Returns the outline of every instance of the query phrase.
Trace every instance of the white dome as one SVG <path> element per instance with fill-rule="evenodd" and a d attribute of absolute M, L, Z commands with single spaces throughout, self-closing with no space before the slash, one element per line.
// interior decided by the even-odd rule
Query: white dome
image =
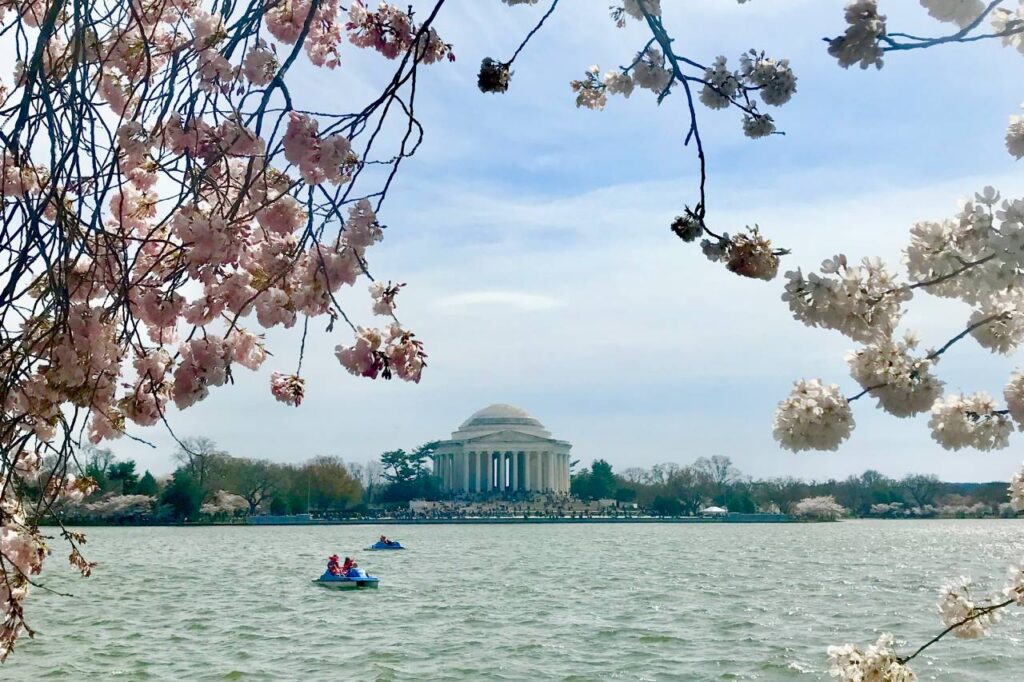
<path fill-rule="evenodd" d="M 544 427 L 542 423 L 523 409 L 507 404 L 492 404 L 477 411 L 466 420 L 457 431 L 452 434 L 452 440 L 459 440 L 508 430 L 517 431 L 546 438 L 550 438 L 550 433 Z"/>
<path fill-rule="evenodd" d="M 509 418 L 528 419 L 537 421 L 534 417 L 524 410 L 515 406 L 507 404 L 492 404 L 477 411 L 464 422 L 462 426 L 467 426 L 475 420 L 481 418 Z"/>

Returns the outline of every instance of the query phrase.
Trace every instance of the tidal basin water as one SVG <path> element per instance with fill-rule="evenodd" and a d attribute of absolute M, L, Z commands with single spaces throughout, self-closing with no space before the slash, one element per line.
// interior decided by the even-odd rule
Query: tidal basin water
<path fill-rule="evenodd" d="M 34 591 L 26 613 L 38 636 L 24 640 L 0 672 L 0 679 L 325 680 L 827 680 L 825 649 L 834 642 L 874 643 L 880 630 L 893 631 L 906 646 L 919 644 L 940 630 L 934 596 L 943 579 L 964 573 L 987 585 L 1002 586 L 1006 565 L 1024 557 L 1024 521 L 958 521 L 853 521 L 829 524 L 683 525 L 500 525 L 142 528 L 88 528 L 88 557 L 99 562 L 92 579 L 75 578 L 56 552 L 45 574 L 47 585 L 74 593 L 74 599 Z M 990 640 L 941 642 L 914 666 L 922 680 L 1024 680 L 1024 614 L 1009 613 Z M 380 590 L 338 594 L 311 584 L 332 552 L 356 556 L 362 566 L 381 578 Z M 361 551 L 384 531 L 411 549 L 390 553 Z"/>

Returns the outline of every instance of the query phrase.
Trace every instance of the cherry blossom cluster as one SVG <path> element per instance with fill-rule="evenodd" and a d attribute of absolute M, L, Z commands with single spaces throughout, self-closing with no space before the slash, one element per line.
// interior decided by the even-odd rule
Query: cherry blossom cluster
<path fill-rule="evenodd" d="M 920 4 L 926 9 L 931 17 L 937 20 L 956 24 L 962 28 L 967 26 L 980 16 L 984 10 L 984 3 L 980 0 L 920 0 Z"/>
<path fill-rule="evenodd" d="M 305 381 L 300 376 L 292 374 L 287 375 L 279 372 L 274 372 L 271 376 L 271 389 L 272 393 L 276 399 L 289 405 L 299 406 L 304 396 L 305 386 Z"/>
<path fill-rule="evenodd" d="M 845 19 L 848 25 L 844 34 L 829 41 L 828 53 L 837 59 L 841 67 L 846 68 L 858 64 L 863 70 L 873 66 L 880 69 L 883 65 L 883 50 L 879 42 L 886 33 L 886 16 L 878 13 L 877 0 L 856 0 L 847 4 L 845 11 Z"/>
<path fill-rule="evenodd" d="M 0 663 L 9 655 L 19 634 L 26 628 L 21 616 L 23 602 L 29 591 L 31 578 L 42 572 L 43 562 L 51 550 L 40 530 L 28 517 L 28 511 L 18 490 L 20 486 L 41 486 L 51 491 L 53 501 L 78 502 L 96 490 L 92 479 L 78 477 L 73 474 L 59 475 L 55 472 L 43 472 L 43 459 L 37 451 L 23 449 L 9 452 L 5 458 L 5 468 L 0 470 L 0 571 L 5 577 L 0 583 Z M 92 567 L 86 563 L 81 567 L 84 573 Z M 71 556 L 77 556 L 77 548 Z"/>
<path fill-rule="evenodd" d="M 601 110 L 607 105 L 607 95 L 621 95 L 628 98 L 636 87 L 652 90 L 661 100 L 674 82 L 691 82 L 701 87 L 698 100 L 710 109 L 723 109 L 735 106 L 743 111 L 743 130 L 747 136 L 755 139 L 777 132 L 774 120 L 770 115 L 759 113 L 754 98 L 758 93 L 764 103 L 771 106 L 780 106 L 791 99 L 796 90 L 796 77 L 786 59 L 776 60 L 752 49 L 740 56 L 740 70 L 730 70 L 727 65 L 727 58 L 719 55 L 710 67 L 701 67 L 692 61 L 667 52 L 668 47 L 663 42 L 660 48 L 649 45 L 637 54 L 630 65 L 602 74 L 598 65 L 591 66 L 582 80 L 575 80 L 570 83 L 579 107 Z M 628 17 L 645 23 L 648 17 L 661 17 L 661 4 L 654 0 L 631 0 L 623 5 L 612 9 L 612 16 L 618 26 L 625 26 Z M 690 75 L 680 70 L 686 66 L 695 66 L 704 72 Z"/>
<path fill-rule="evenodd" d="M 910 229 L 910 240 L 903 257 L 908 281 L 900 281 L 880 259 L 864 259 L 859 266 L 850 265 L 843 255 L 824 261 L 820 274 L 805 275 L 799 270 L 788 272 L 783 298 L 796 318 L 809 326 L 834 329 L 866 345 L 846 355 L 851 374 L 863 390 L 851 400 L 867 394 L 877 399 L 879 407 L 900 418 L 931 410 L 929 425 L 933 439 L 945 448 L 989 450 L 1007 448 L 1012 431 L 1024 424 L 1024 379 L 1015 372 L 1004 388 L 1005 410 L 988 393 L 942 395 L 943 384 L 932 372 L 932 365 L 957 342 L 967 337 L 991 352 L 1010 355 L 1024 342 L 1024 199 L 1002 199 L 998 191 L 988 186 L 964 202 L 956 217 L 942 221 L 917 223 Z M 961 332 L 943 346 L 918 356 L 912 353 L 918 340 L 908 332 L 901 341 L 894 337 L 907 303 L 917 289 L 937 296 L 957 299 L 973 308 Z M 835 448 L 846 437 L 845 426 L 837 431 L 821 425 L 821 432 L 835 434 L 825 449 Z M 794 409 L 792 396 L 780 405 L 776 423 Z M 779 438 L 785 448 L 792 441 Z"/>
<path fill-rule="evenodd" d="M 1007 150 L 1014 158 L 1019 159 L 1024 158 L 1024 116 L 1020 115 L 1011 115 L 1005 138 L 1005 143 Z"/>
<path fill-rule="evenodd" d="M 1009 416 L 999 411 L 992 396 L 982 391 L 971 395 L 951 394 L 936 400 L 932 407 L 929 423 L 934 440 L 947 449 L 956 450 L 968 447 L 980 450 L 1002 449 L 1009 445 L 1009 438 L 1014 429 L 1013 422 Z"/>
<path fill-rule="evenodd" d="M 799 518 L 830 521 L 837 520 L 846 514 L 846 509 L 835 500 L 834 495 L 803 498 L 792 507 L 792 513 Z"/>
<path fill-rule="evenodd" d="M 932 39 L 887 32 L 886 16 L 879 13 L 878 0 L 854 0 L 845 7 L 845 18 L 848 25 L 844 34 L 829 40 L 829 52 L 844 69 L 857 64 L 864 70 L 872 66 L 880 69 L 883 65 L 883 56 L 887 51 L 927 47 L 949 42 L 966 42 L 985 38 L 998 37 L 1004 46 L 1011 47 L 1024 55 L 1024 2 L 1016 1 L 1017 6 L 1012 9 L 1002 5 L 1002 0 L 987 2 L 980 0 L 920 0 L 920 4 L 934 20 L 956 25 L 959 31 L 953 35 Z M 1024 157 L 1024 127 L 1019 116 L 1012 116 L 1006 135 L 1006 146 L 1009 153 L 1018 159 Z M 979 33 L 985 20 L 992 32 L 988 34 Z M 1007 4 L 1013 4 L 1013 0 L 1007 0 Z"/>
<path fill-rule="evenodd" d="M 377 169 L 392 170 L 418 146 L 413 105 L 417 67 L 455 56 L 431 24 L 392 4 L 305 0 L 234 5 L 202 0 L 152 0 L 87 4 L 80 12 L 53 12 L 53 0 L 8 3 L 0 19 L 0 40 L 20 57 L 13 76 L 1 89 L 0 199 L 3 203 L 7 261 L 0 264 L 11 280 L 2 300 L 0 410 L 0 585 L 7 616 L 0 634 L 0 658 L 9 651 L 22 627 L 23 577 L 39 571 L 45 547 L 33 523 L 56 499 L 99 505 L 143 504 L 143 500 L 84 501 L 92 482 L 65 472 L 81 433 L 95 444 L 169 419 L 169 409 L 191 409 L 240 369 L 259 370 L 270 356 L 262 331 L 321 320 L 329 331 L 342 319 L 356 336 L 344 367 L 361 376 L 420 381 L 426 357 L 422 344 L 393 317 L 400 284 L 371 287 L 374 313 L 390 318 L 365 350 L 370 333 L 351 322 L 340 306 L 341 291 L 369 274 L 369 251 L 385 234 L 377 216 L 391 181 Z M 396 61 L 379 94 L 350 113 L 309 113 L 289 87 L 289 69 L 298 57 L 326 70 L 339 68 L 346 49 L 369 49 Z M 306 391 L 299 370 L 271 373 L 269 390 L 276 400 L 298 407 Z M 35 466 L 13 456 L 23 450 L 46 452 L 60 473 L 35 486 Z M 398 140 L 375 135 L 396 117 L 412 132 Z M 73 544 L 71 563 L 85 573 L 92 568 Z M 26 512 L 29 493 L 40 514 Z M 39 160 L 60 159 L 52 168 Z"/>
<path fill-rule="evenodd" d="M 829 674 L 841 682 L 916 682 L 917 676 L 901 662 L 894 649 L 895 641 L 893 635 L 884 632 L 875 643 L 862 650 L 854 645 L 830 646 L 828 650 Z"/>
<path fill-rule="evenodd" d="M 673 71 L 665 56 L 658 48 L 648 47 L 636 57 L 633 64 L 629 68 L 601 74 L 600 66 L 592 65 L 586 72 L 583 80 L 575 80 L 570 83 L 571 88 L 576 94 L 576 106 L 596 110 L 602 110 L 607 105 L 607 94 L 620 95 L 628 99 L 636 87 L 649 90 L 662 97 L 673 81 Z"/>
<path fill-rule="evenodd" d="M 751 97 L 758 92 L 762 101 L 769 106 L 781 106 L 791 99 L 796 90 L 796 77 L 785 58 L 777 61 L 768 57 L 763 53 L 752 49 L 740 57 L 740 71 L 730 71 L 727 66 L 727 59 L 723 56 L 717 57 L 713 65 L 705 70 L 699 98 L 704 105 L 712 109 L 723 109 L 735 105 L 743 110 L 743 129 L 746 136 L 754 139 L 773 134 L 776 129 L 771 115 L 758 113 L 756 104 Z"/>
<path fill-rule="evenodd" d="M 375 49 L 390 60 L 410 51 L 415 46 L 414 54 L 417 59 L 428 64 L 444 59 L 454 61 L 455 57 L 451 44 L 445 43 L 431 26 L 426 31 L 420 32 L 409 13 L 382 1 L 376 11 L 371 12 L 361 0 L 354 0 L 349 10 L 349 20 L 346 25 L 350 41 L 357 46 Z"/>
<path fill-rule="evenodd" d="M 953 628 L 952 635 L 964 639 L 975 639 L 990 636 L 992 626 L 1000 620 L 1001 613 L 996 610 L 986 612 L 979 609 L 985 606 L 992 606 L 991 601 L 987 599 L 977 603 L 971 594 L 972 581 L 969 577 L 961 576 L 946 583 L 939 591 L 938 609 L 942 623 L 947 627 Z"/>
<path fill-rule="evenodd" d="M 134 514 L 149 514 L 156 503 L 156 497 L 144 495 L 124 495 L 108 494 L 94 501 L 86 502 L 82 501 L 60 505 L 62 512 L 73 516 L 80 513 L 102 518 L 116 518 Z"/>
<path fill-rule="evenodd" d="M 850 265 L 845 255 L 840 254 L 822 262 L 820 275 L 811 272 L 805 277 L 801 269 L 785 273 L 786 282 L 783 297 L 794 317 L 808 326 L 836 330 L 856 341 L 870 341 L 881 336 L 888 336 L 897 325 L 902 314 L 902 303 L 910 297 L 911 292 L 905 287 L 897 286 L 895 278 L 880 259 L 863 259 L 860 265 Z"/>
<path fill-rule="evenodd" d="M 1024 469 L 1019 469 L 1014 475 L 1011 480 L 1009 488 L 1009 501 L 1013 509 L 1018 512 L 1024 511 Z"/>
<path fill-rule="evenodd" d="M 794 451 L 809 450 L 834 450 L 850 436 L 855 423 L 849 403 L 836 384 L 823 384 L 819 379 L 796 381 L 792 393 L 778 405 L 775 415 L 772 435 L 783 447 Z"/>
<path fill-rule="evenodd" d="M 201 514 L 214 515 L 223 513 L 232 514 L 239 512 L 245 512 L 249 510 L 249 504 L 244 497 L 237 494 L 222 490 L 218 490 L 210 501 L 203 504 L 200 508 Z"/>
<path fill-rule="evenodd" d="M 390 281 L 386 283 L 380 282 L 373 282 L 369 288 L 371 297 L 373 301 L 373 312 L 378 315 L 385 316 L 393 316 L 396 306 L 396 297 L 400 290 L 406 285 L 403 283 L 392 284 Z"/>
<path fill-rule="evenodd" d="M 1001 37 L 1001 41 L 1004 46 L 1012 47 L 1024 55 L 1024 3 L 1019 0 L 1016 8 L 1012 10 L 1005 7 L 995 7 L 992 11 L 990 24 L 994 32 Z M 985 6 L 978 0 L 977 4 L 973 6 L 975 17 L 980 16 Z M 944 0 L 945 4 L 949 4 L 951 0 Z"/>
<path fill-rule="evenodd" d="M 391 325 L 382 330 L 374 328 L 358 328 L 355 343 L 350 346 L 337 345 L 335 352 L 339 362 L 353 375 L 375 378 L 381 376 L 389 380 L 394 374 L 407 381 L 418 382 L 426 363 L 426 354 L 421 343 L 409 332 L 396 325 Z"/>
<path fill-rule="evenodd" d="M 723 262 L 729 271 L 744 277 L 766 280 L 772 280 L 777 274 L 781 252 L 775 249 L 770 240 L 762 235 L 758 227 L 755 226 L 730 238 L 727 232 L 713 240 L 705 239 L 701 241 L 702 253 L 713 262 Z M 692 235 L 693 228 L 689 228 Z"/>
<path fill-rule="evenodd" d="M 917 347 L 918 339 L 909 333 L 901 340 L 884 337 L 846 355 L 852 378 L 877 401 L 880 408 L 897 417 L 906 417 L 928 411 L 942 393 L 943 383 L 931 373 L 932 360 L 922 357 L 915 357 L 910 353 Z"/>

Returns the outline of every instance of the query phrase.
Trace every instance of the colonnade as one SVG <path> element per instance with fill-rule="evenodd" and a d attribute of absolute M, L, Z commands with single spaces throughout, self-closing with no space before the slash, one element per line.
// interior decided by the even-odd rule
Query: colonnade
<path fill-rule="evenodd" d="M 565 452 L 541 451 L 473 451 L 458 453 L 440 453 L 433 456 L 434 472 L 441 480 L 443 490 L 467 493 L 532 491 L 564 493 L 569 492 L 569 455 Z"/>

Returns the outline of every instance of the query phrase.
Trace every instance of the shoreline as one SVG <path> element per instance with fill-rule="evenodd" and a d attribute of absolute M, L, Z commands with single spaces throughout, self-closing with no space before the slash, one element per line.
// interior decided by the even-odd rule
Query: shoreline
<path fill-rule="evenodd" d="M 525 524 L 583 524 L 606 523 L 678 523 L 687 524 L 762 523 L 794 523 L 796 519 L 782 518 L 740 518 L 732 519 L 689 517 L 670 517 L 666 518 L 652 517 L 598 517 L 582 518 L 560 517 L 547 518 L 543 517 L 500 517 L 494 518 L 480 517 L 437 519 L 397 519 L 393 518 L 373 519 L 346 519 L 305 522 L 273 521 L 252 521 L 238 525 L 261 526 L 320 525 L 502 525 Z"/>
<path fill-rule="evenodd" d="M 1011 521 L 1016 519 L 996 517 L 964 518 L 953 517 L 931 518 L 899 518 L 851 517 L 833 520 L 786 519 L 707 519 L 696 517 L 645 517 L 621 518 L 605 517 L 583 518 L 507 518 L 425 519 L 350 519 L 303 521 L 275 521 L 247 522 L 215 521 L 183 522 L 109 523 L 69 521 L 64 524 L 69 527 L 99 528 L 104 527 L 208 527 L 307 526 L 426 525 L 484 525 L 549 524 L 733 524 L 809 524 L 851 521 L 922 521 Z M 43 522 L 39 527 L 57 527 L 55 522 Z"/>
<path fill-rule="evenodd" d="M 223 521 L 120 523 L 109 523 L 71 522 L 67 525 L 78 527 L 199 527 L 318 526 L 415 525 L 448 525 L 601 524 L 755 524 L 805 523 L 805 521 L 779 515 L 738 515 L 734 518 L 674 517 L 594 517 L 587 518 L 557 517 L 489 517 L 414 519 L 380 518 L 305 520 L 271 519 L 255 521 L 251 519 L 241 522 Z"/>

